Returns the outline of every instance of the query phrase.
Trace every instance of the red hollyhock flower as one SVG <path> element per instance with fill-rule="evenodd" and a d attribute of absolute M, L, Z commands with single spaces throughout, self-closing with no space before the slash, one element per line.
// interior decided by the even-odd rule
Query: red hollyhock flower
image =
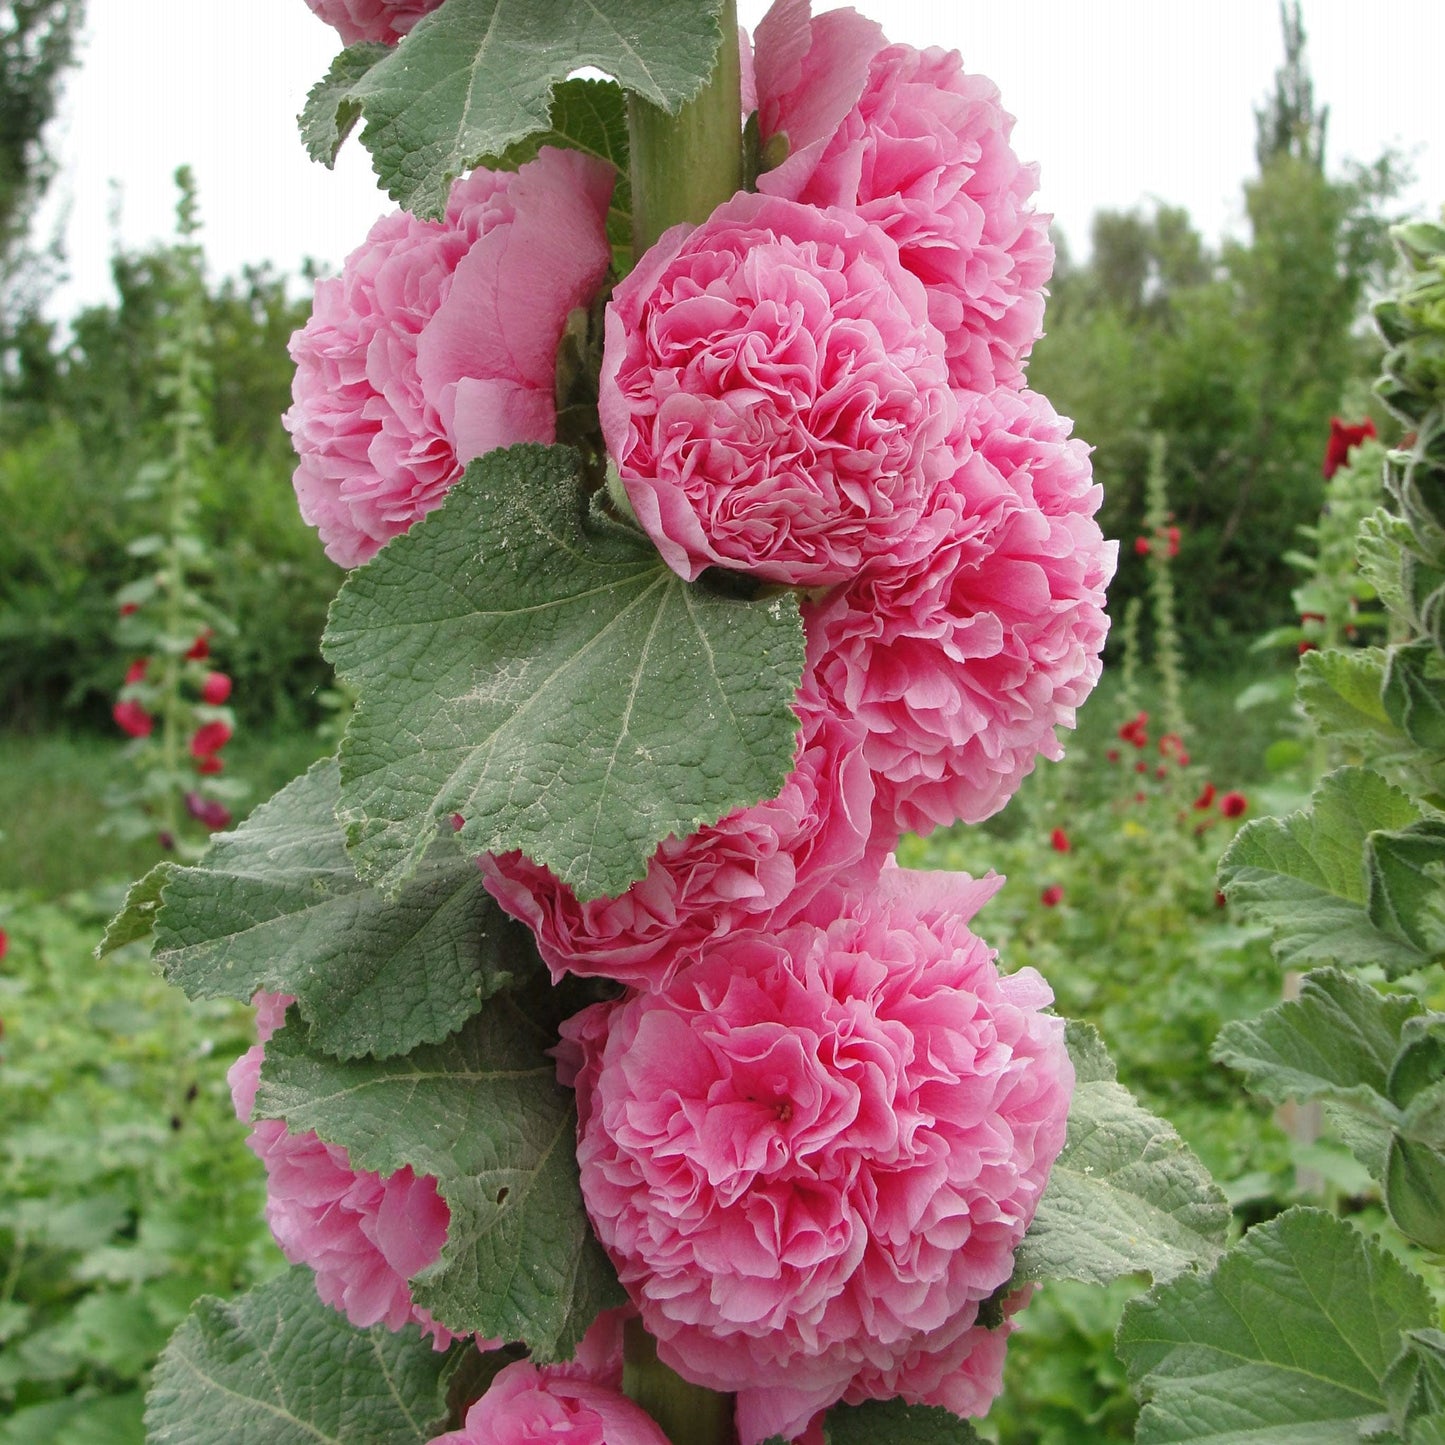
<path fill-rule="evenodd" d="M 1120 753 L 1118 749 L 1111 748 L 1107 751 L 1106 756 L 1108 762 L 1117 764 L 1120 760 Z"/>
<path fill-rule="evenodd" d="M 223 771 L 224 763 L 219 756 L 211 754 L 197 759 L 195 763 L 196 772 L 203 775 L 211 775 L 218 774 Z"/>
<path fill-rule="evenodd" d="M 1213 805 L 1216 794 L 1215 785 L 1211 782 L 1206 782 L 1193 805 L 1194 809 L 1203 810 L 1208 809 Z"/>
<path fill-rule="evenodd" d="M 1350 451 L 1369 437 L 1377 437 L 1377 432 L 1372 419 L 1366 418 L 1363 423 L 1356 425 L 1345 424 L 1339 417 L 1331 417 L 1330 434 L 1325 454 L 1322 471 L 1326 479 L 1331 478 L 1340 467 L 1347 464 Z"/>
<path fill-rule="evenodd" d="M 8 936 L 5 930 L 0 929 L 0 960 L 2 962 L 8 952 Z"/>
<path fill-rule="evenodd" d="M 1148 712 L 1140 711 L 1137 715 L 1119 728 L 1118 735 L 1120 739 L 1130 743 L 1135 747 L 1141 749 L 1147 746 L 1148 740 L 1147 728 Z"/>
<path fill-rule="evenodd" d="M 1180 549 L 1181 531 L 1178 526 L 1170 526 L 1167 530 L 1167 540 L 1168 544 L 1167 555 L 1171 558 L 1177 557 Z"/>
<path fill-rule="evenodd" d="M 116 703 L 112 709 L 112 716 L 117 725 L 131 737 L 140 738 L 150 736 L 154 726 L 154 719 L 139 703 L 132 700 L 125 700 Z"/>
<path fill-rule="evenodd" d="M 192 756 L 199 759 L 219 751 L 230 739 L 233 733 L 230 727 L 225 721 L 215 720 L 201 725 L 192 736 L 190 743 L 190 749 Z"/>
<path fill-rule="evenodd" d="M 1227 818 L 1236 818 L 1243 815 L 1247 809 L 1248 804 L 1245 795 L 1237 791 L 1231 791 L 1226 793 L 1220 798 L 1219 807 L 1222 814 Z"/>
<path fill-rule="evenodd" d="M 124 603 L 119 606 L 119 615 L 122 617 L 128 617 L 134 615 L 139 609 L 139 604 L 133 601 Z"/>
<path fill-rule="evenodd" d="M 1071 849 L 1071 842 L 1065 830 L 1060 827 L 1052 830 L 1050 841 L 1053 850 L 1062 853 L 1068 853 Z"/>
<path fill-rule="evenodd" d="M 1134 549 L 1136 554 L 1142 557 L 1149 555 L 1152 549 L 1150 540 L 1142 535 L 1135 538 Z"/>
<path fill-rule="evenodd" d="M 189 660 L 205 660 L 209 655 L 209 643 L 214 634 L 212 629 L 208 627 L 202 630 L 184 656 Z"/>
<path fill-rule="evenodd" d="M 1040 901 L 1043 906 L 1051 908 L 1056 906 L 1063 900 L 1064 892 L 1062 885 L 1054 884 L 1045 888 L 1040 896 Z"/>
<path fill-rule="evenodd" d="M 199 792 L 186 792 L 184 801 L 188 813 L 212 832 L 226 828 L 231 821 L 232 816 L 229 810 L 216 800 L 203 797 Z"/>
<path fill-rule="evenodd" d="M 144 657 L 134 661 L 127 670 L 124 681 L 126 685 L 136 683 L 145 679 L 150 658 Z"/>
<path fill-rule="evenodd" d="M 231 694 L 233 683 L 231 678 L 223 672 L 213 671 L 207 674 L 202 684 L 201 695 L 204 702 L 216 706 L 224 704 Z"/>

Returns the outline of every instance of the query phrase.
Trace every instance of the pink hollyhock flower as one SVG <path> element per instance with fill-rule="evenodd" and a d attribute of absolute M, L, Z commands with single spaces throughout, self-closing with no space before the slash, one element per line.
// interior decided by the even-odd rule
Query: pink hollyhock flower
<path fill-rule="evenodd" d="M 1349 425 L 1337 417 L 1331 417 L 1330 432 L 1322 470 L 1325 479 L 1330 479 L 1340 467 L 1348 463 L 1350 452 L 1368 438 L 1376 437 L 1377 433 L 1373 420 L 1367 417 L 1362 424 Z"/>
<path fill-rule="evenodd" d="M 917 525 L 935 484 L 951 469 L 946 440 L 956 415 L 938 334 L 929 323 L 923 288 L 900 266 L 897 250 L 882 233 L 850 213 L 740 192 L 699 227 L 678 226 L 667 232 L 618 287 L 608 308 L 599 407 L 602 430 L 638 518 L 673 570 L 691 580 L 712 564 L 788 584 L 816 586 L 846 581 L 875 557 L 908 563 L 928 549 Z"/>
<path fill-rule="evenodd" d="M 1229 791 L 1222 795 L 1219 801 L 1219 809 L 1224 817 L 1233 819 L 1241 816 L 1247 811 L 1248 805 L 1246 796 L 1238 791 Z"/>
<path fill-rule="evenodd" d="M 551 1441 L 573 1445 L 670 1445 L 657 1423 L 617 1388 L 609 1388 L 568 1374 L 555 1367 L 538 1368 L 526 1360 L 501 1369 L 485 1394 L 469 1408 L 463 1429 L 435 1437 L 428 1445 L 551 1445 Z"/>
<path fill-rule="evenodd" d="M 314 14 L 337 30 L 346 46 L 369 41 L 393 46 L 425 15 L 438 7 L 442 0 L 305 0 Z"/>
<path fill-rule="evenodd" d="M 413 1321 L 432 1337 L 436 1349 L 446 1349 L 455 1337 L 413 1302 L 407 1280 L 436 1261 L 445 1242 L 451 1214 L 431 1176 L 416 1177 L 409 1166 L 384 1178 L 372 1171 L 353 1169 L 345 1148 L 325 1143 L 313 1132 L 290 1133 L 281 1120 L 263 1119 L 253 1122 L 247 1144 L 261 1160 L 267 1172 L 267 1220 L 281 1250 L 292 1264 L 304 1263 L 314 1270 L 319 1297 L 362 1329 L 381 1322 L 394 1331 Z M 292 997 L 262 992 L 255 995 L 259 1043 L 233 1065 L 227 1076 L 238 1118 L 250 1123 L 267 1039 L 281 1026 Z M 495 1348 L 500 1341 L 478 1342 L 481 1349 Z"/>
<path fill-rule="evenodd" d="M 1083 442 L 1067 440 L 1068 426 L 1040 395 L 1000 391 L 973 403 L 965 460 L 935 495 L 930 519 L 944 535 L 929 557 L 911 568 L 875 567 L 853 584 L 804 609 L 812 670 L 819 690 L 836 710 L 866 726 L 865 752 L 874 775 L 881 836 L 985 818 L 1002 807 L 1039 756 L 1057 759 L 1062 751 L 1054 729 L 1073 726 L 1076 710 L 1098 679 L 1107 624 L 1104 593 L 1117 553 L 1093 520 L 1100 500 Z"/>
<path fill-rule="evenodd" d="M 215 706 L 222 706 L 231 695 L 233 682 L 229 675 L 215 670 L 206 674 L 201 687 L 201 697 L 205 703 Z"/>
<path fill-rule="evenodd" d="M 1062 1141 L 1073 1078 L 1060 1020 L 1042 1013 L 1052 994 L 1032 969 L 1002 978 L 966 921 L 1001 881 L 884 870 L 876 893 L 779 930 L 739 931 L 717 940 L 663 991 L 594 1006 L 564 1024 L 559 1076 L 577 1088 L 582 1190 L 590 1217 L 666 1363 L 696 1383 L 737 1394 L 742 1444 L 801 1433 L 816 1412 L 840 1399 L 905 1394 L 923 1403 L 986 1402 L 969 1362 L 978 1305 L 1004 1283 Z"/>
<path fill-rule="evenodd" d="M 112 708 L 113 719 L 120 728 L 131 737 L 142 738 L 150 735 L 154 727 L 154 719 L 140 703 L 132 700 L 122 700 L 114 704 Z"/>
<path fill-rule="evenodd" d="M 232 736 L 232 731 L 228 723 L 222 720 L 215 720 L 201 724 L 190 738 L 189 749 L 193 757 L 198 759 L 217 752 L 227 744 Z"/>
<path fill-rule="evenodd" d="M 796 765 L 776 798 L 737 811 L 682 840 L 669 836 L 650 860 L 646 876 L 619 897 L 580 902 L 573 891 L 544 868 L 515 852 L 481 859 L 486 888 L 511 915 L 528 924 L 555 981 L 565 972 L 612 978 L 637 988 L 659 989 L 714 940 L 738 928 L 781 924 L 798 915 L 822 890 L 845 883 L 858 887 L 875 877 L 895 839 L 872 839 L 873 783 L 862 752 L 863 730 L 810 701 L 806 683 L 799 709 L 805 726 Z"/>
<path fill-rule="evenodd" d="M 887 232 L 897 244 L 903 264 L 927 287 L 930 317 L 945 339 L 951 381 L 961 389 L 979 391 L 1022 383 L 1021 361 L 1041 332 L 1045 286 L 1054 260 L 1045 217 L 1028 205 L 1037 184 L 1037 167 L 1021 165 L 1008 142 L 1013 123 L 991 81 L 965 72 L 959 53 L 884 44 L 875 27 L 857 17 L 808 19 L 808 0 L 780 0 L 757 29 L 759 127 L 763 141 L 786 135 L 790 156 L 758 179 L 759 190 L 821 207 L 848 207 Z"/>
<path fill-rule="evenodd" d="M 604 224 L 612 185 L 611 168 L 576 151 L 546 148 L 514 174 L 478 170 L 454 183 L 443 221 L 430 223 L 398 210 L 380 219 L 337 277 L 318 282 L 311 320 L 292 338 L 293 404 L 284 419 L 299 459 L 293 480 L 303 515 L 320 533 L 328 555 L 343 566 L 355 566 L 439 504 L 469 461 L 500 445 L 554 441 L 556 349 L 571 310 L 589 304 L 611 261 Z"/>

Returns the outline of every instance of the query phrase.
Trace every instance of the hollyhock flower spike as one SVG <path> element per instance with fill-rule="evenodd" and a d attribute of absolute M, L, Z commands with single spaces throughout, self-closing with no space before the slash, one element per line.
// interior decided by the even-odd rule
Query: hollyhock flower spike
<path fill-rule="evenodd" d="M 537 1367 L 525 1360 L 501 1369 L 485 1394 L 469 1408 L 463 1428 L 432 1439 L 428 1445 L 555 1445 L 663 1445 L 670 1445 L 659 1426 L 636 1404 L 616 1390 L 571 1375 L 556 1367 Z"/>
<path fill-rule="evenodd" d="M 868 730 L 864 749 L 874 776 L 879 837 L 982 819 L 1001 808 L 1039 758 L 1062 756 L 1055 729 L 1074 725 L 1075 710 L 1098 680 L 1107 625 L 1103 592 L 1115 564 L 1115 546 L 1104 541 L 1093 517 L 1100 500 L 1083 443 L 1067 440 L 1068 425 L 1036 394 L 1003 392 L 974 400 L 962 434 L 965 458 L 936 493 L 925 525 L 941 536 L 928 557 L 911 566 L 877 565 L 853 584 L 804 607 L 809 662 L 820 693 L 840 715 L 858 720 Z"/>
<path fill-rule="evenodd" d="M 305 0 L 314 14 L 337 30 L 343 42 L 348 46 L 366 42 L 394 45 L 425 15 L 438 7 L 442 0 Z"/>
<path fill-rule="evenodd" d="M 673 570 L 691 581 L 713 564 L 784 584 L 815 587 L 845 582 L 878 558 L 904 566 L 927 552 L 932 537 L 917 526 L 933 489 L 953 467 L 946 442 L 956 417 L 939 334 L 928 321 L 926 296 L 886 236 L 854 215 L 741 192 L 695 229 L 679 225 L 666 233 L 618 287 L 608 308 L 598 407 L 603 433 L 638 519 Z"/>
<path fill-rule="evenodd" d="M 416 1177 L 408 1166 L 384 1178 L 371 1171 L 352 1169 L 346 1150 L 323 1142 L 312 1131 L 292 1135 L 281 1120 L 251 1120 L 266 1042 L 283 1023 L 292 997 L 262 992 L 254 995 L 259 1043 L 233 1065 L 227 1076 L 238 1118 L 252 1126 L 247 1146 L 261 1159 L 267 1174 L 266 1218 L 283 1253 L 292 1264 L 306 1263 L 315 1273 L 319 1297 L 361 1329 L 381 1322 L 394 1331 L 416 1322 L 440 1350 L 450 1345 L 454 1336 L 412 1301 L 407 1281 L 440 1257 L 451 1215 L 431 1176 Z M 501 1341 L 478 1342 L 481 1349 L 495 1348 Z"/>
<path fill-rule="evenodd" d="M 786 136 L 790 152 L 782 164 L 759 177 L 759 191 L 814 205 L 852 209 L 893 238 L 903 263 L 927 289 L 930 318 L 943 334 L 952 385 L 975 392 L 1022 383 L 1022 360 L 1041 331 L 1045 286 L 1054 263 L 1047 216 L 1035 213 L 1028 204 L 1037 186 L 1037 167 L 1021 165 L 1008 143 L 1014 119 L 1003 110 L 994 83 L 965 71 L 959 53 L 884 44 L 875 26 L 859 17 L 828 14 L 809 20 L 806 2 L 781 0 L 758 26 L 756 75 L 761 139 Z M 834 119 L 850 96 L 855 98 L 841 119 Z"/>
<path fill-rule="evenodd" d="M 717 940 L 664 991 L 594 1006 L 564 1024 L 558 1076 L 578 1090 L 580 1179 L 588 1212 L 663 1360 L 693 1382 L 737 1394 L 741 1445 L 800 1434 L 817 1411 L 835 1402 L 897 1397 L 982 1414 L 999 1387 L 1002 1339 L 977 1326 L 978 1305 L 1004 1283 L 1063 1139 L 1073 1076 L 1060 1021 L 1043 1013 L 1051 992 L 1031 969 L 1003 978 L 965 922 L 1002 881 L 885 870 L 873 895 L 843 900 L 784 930 L 737 932 Z"/>
<path fill-rule="evenodd" d="M 299 459 L 293 480 L 304 519 L 317 527 L 329 557 L 345 567 L 356 566 L 439 504 L 469 461 L 499 446 L 555 440 L 555 377 L 558 342 L 573 308 L 589 305 L 611 262 L 604 224 L 613 181 L 610 167 L 577 151 L 547 148 L 512 174 L 478 169 L 455 183 L 442 221 L 421 221 L 400 210 L 380 219 L 337 277 L 318 282 L 311 320 L 292 338 L 293 404 L 284 419 Z"/>

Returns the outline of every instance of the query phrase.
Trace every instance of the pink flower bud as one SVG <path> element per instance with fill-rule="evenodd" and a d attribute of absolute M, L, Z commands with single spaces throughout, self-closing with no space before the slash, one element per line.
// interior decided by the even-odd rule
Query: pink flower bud
<path fill-rule="evenodd" d="M 199 759 L 216 752 L 226 745 L 232 735 L 232 730 L 225 721 L 215 720 L 201 725 L 192 736 L 190 743 L 190 751 L 192 756 Z"/>
<path fill-rule="evenodd" d="M 154 719 L 139 703 L 132 700 L 123 700 L 115 704 L 112 709 L 112 716 L 117 725 L 131 737 L 142 738 L 150 735 L 154 726 Z"/>
<path fill-rule="evenodd" d="M 201 696 L 207 704 L 218 706 L 223 705 L 230 696 L 233 684 L 232 679 L 225 673 L 214 671 L 207 673 L 201 688 Z"/>

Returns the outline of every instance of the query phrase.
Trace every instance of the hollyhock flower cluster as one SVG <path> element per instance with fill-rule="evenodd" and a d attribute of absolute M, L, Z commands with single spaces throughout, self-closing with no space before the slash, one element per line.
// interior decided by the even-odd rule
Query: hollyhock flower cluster
<path fill-rule="evenodd" d="M 233 1065 L 227 1076 L 238 1118 L 252 1125 L 248 1145 L 264 1164 L 267 1175 L 266 1217 L 281 1250 L 292 1264 L 305 1263 L 315 1272 L 319 1297 L 363 1329 L 381 1322 L 394 1331 L 415 1322 L 440 1350 L 450 1345 L 454 1336 L 412 1301 L 408 1280 L 439 1258 L 451 1215 L 431 1176 L 415 1176 L 409 1166 L 384 1178 L 372 1171 L 354 1169 L 344 1148 L 324 1143 L 313 1132 L 291 1133 L 279 1119 L 251 1120 L 266 1042 L 283 1023 L 292 997 L 262 992 L 254 996 L 259 1042 Z"/>
<path fill-rule="evenodd" d="M 603 432 L 638 518 L 674 571 L 692 581 L 710 564 L 810 588 L 843 582 L 876 557 L 909 563 L 928 549 L 930 535 L 918 525 L 932 490 L 948 471 L 947 437 L 956 419 L 940 337 L 929 323 L 925 289 L 901 266 L 896 245 L 857 215 L 741 192 L 698 227 L 678 226 L 666 233 L 619 286 L 609 307 L 599 409 Z"/>
<path fill-rule="evenodd" d="M 455 183 L 442 221 L 422 221 L 399 209 L 379 220 L 337 277 L 318 282 L 311 319 L 290 343 L 296 368 L 292 405 L 284 419 L 299 458 L 293 481 L 303 515 L 319 531 L 329 557 L 350 568 L 439 504 L 469 461 L 498 446 L 555 440 L 555 374 L 558 342 L 572 309 L 589 304 L 611 260 L 604 222 L 612 186 L 611 168 L 577 152 L 547 148 L 513 174 L 478 169 Z"/>
<path fill-rule="evenodd" d="M 951 379 L 957 388 L 978 391 L 1020 383 L 1022 360 L 1042 330 L 1043 289 L 1054 263 L 1046 217 L 1028 204 L 1037 184 L 1037 167 L 1021 165 L 1008 143 L 1012 123 L 991 80 L 966 73 L 959 53 L 886 44 L 879 27 L 845 10 L 810 19 L 808 0 L 779 0 L 756 33 L 756 85 L 762 141 L 784 136 L 790 149 L 784 163 L 759 177 L 759 191 L 818 206 L 852 208 L 897 245 L 901 263 L 926 285 L 930 316 L 943 336 Z"/>
<path fill-rule="evenodd" d="M 424 16 L 437 8 L 443 0 L 305 0 L 309 7 L 317 16 L 337 30 L 346 46 L 367 42 L 394 45 Z"/>
<path fill-rule="evenodd" d="M 717 940 L 664 990 L 594 1006 L 564 1025 L 563 1077 L 577 1088 L 582 1186 L 592 1221 L 665 1361 L 693 1381 L 737 1394 L 743 1444 L 801 1433 L 816 1411 L 838 1401 L 893 1397 L 979 1414 L 997 1391 L 1002 1349 L 979 1357 L 978 1305 L 1004 1283 L 1062 1141 L 1073 1078 L 1059 1020 L 1042 1013 L 1051 992 L 1030 969 L 1003 979 L 965 922 L 1000 882 L 888 871 L 874 890 L 781 930 L 738 932 Z"/>

